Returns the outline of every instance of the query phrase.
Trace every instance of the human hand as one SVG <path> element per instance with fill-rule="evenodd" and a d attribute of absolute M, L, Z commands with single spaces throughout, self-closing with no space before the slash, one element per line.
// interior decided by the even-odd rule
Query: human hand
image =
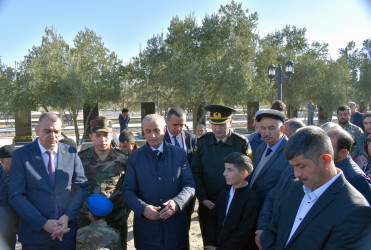
<path fill-rule="evenodd" d="M 46 220 L 48 221 L 44 224 L 43 229 L 44 230 L 49 233 L 52 234 L 56 231 L 58 231 L 59 227 L 58 223 L 57 222 L 59 221 L 55 220 Z"/>
<path fill-rule="evenodd" d="M 168 201 L 164 203 L 163 202 L 163 206 L 165 206 L 160 212 L 160 218 L 163 219 L 167 219 L 171 217 L 173 215 L 179 210 L 179 206 L 177 205 L 175 201 L 171 200 Z"/>
<path fill-rule="evenodd" d="M 209 200 L 204 200 L 203 202 L 202 200 L 202 204 L 211 210 L 215 205 L 214 203 Z"/>
<path fill-rule="evenodd" d="M 157 220 L 161 219 L 160 216 L 159 212 L 157 211 L 161 209 L 161 207 L 156 207 L 151 205 L 147 205 L 144 210 L 143 214 L 147 219 L 152 220 Z"/>
<path fill-rule="evenodd" d="M 63 238 L 63 235 L 69 232 L 71 230 L 68 228 L 68 224 L 69 218 L 67 215 L 62 215 L 57 222 L 59 229 L 51 234 L 53 241 L 56 238 L 58 238 L 61 242 Z"/>
<path fill-rule="evenodd" d="M 214 250 L 217 248 L 214 246 L 205 246 L 205 248 L 203 249 L 208 250 Z"/>
<path fill-rule="evenodd" d="M 257 230 L 255 233 L 255 242 L 259 249 L 259 250 L 263 249 L 262 248 L 260 240 L 261 235 L 263 231 L 264 230 Z"/>

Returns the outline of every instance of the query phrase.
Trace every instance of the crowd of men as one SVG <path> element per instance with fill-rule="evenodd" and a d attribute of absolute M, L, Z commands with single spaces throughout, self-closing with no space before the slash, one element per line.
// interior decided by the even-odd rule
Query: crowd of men
<path fill-rule="evenodd" d="M 121 126 L 118 147 L 112 147 L 113 131 L 111 121 L 101 115 L 90 122 L 92 146 L 77 153 L 76 147 L 60 142 L 62 122 L 56 114 L 49 112 L 41 115 L 35 131 L 39 139 L 16 150 L 13 146 L 5 146 L 0 149 L 0 234 L 0 249 L 14 249 L 17 235 L 23 249 L 127 249 L 127 219 L 130 212 L 134 213 L 134 244 L 137 249 L 190 249 L 189 234 L 192 214 L 198 199 L 198 218 L 205 249 L 371 249 L 371 182 L 368 170 L 371 165 L 371 112 L 362 114 L 356 111 L 356 104 L 351 102 L 337 109 L 338 124 L 330 122 L 322 126 L 313 126 L 313 116 L 308 126 L 296 118 L 286 119 L 284 102 L 275 101 L 270 109 L 257 111 L 253 120 L 256 132 L 246 137 L 233 132 L 232 126 L 234 109 L 220 105 L 211 105 L 204 107 L 209 113 L 210 133 L 202 123 L 195 128 L 196 135 L 185 130 L 186 112 L 180 108 L 171 108 L 165 118 L 157 114 L 150 114 L 144 117 L 142 125 L 146 145 L 138 148 L 128 126 L 130 118 L 125 108 L 120 116 Z"/>

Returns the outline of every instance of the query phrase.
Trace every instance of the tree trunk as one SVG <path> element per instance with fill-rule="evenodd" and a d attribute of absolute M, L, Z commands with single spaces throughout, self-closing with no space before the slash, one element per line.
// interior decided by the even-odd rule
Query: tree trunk
<path fill-rule="evenodd" d="M 77 121 L 78 111 L 77 111 L 73 109 L 72 111 L 73 117 L 74 126 L 76 139 L 76 144 L 79 145 L 80 134 L 79 133 L 78 125 Z"/>

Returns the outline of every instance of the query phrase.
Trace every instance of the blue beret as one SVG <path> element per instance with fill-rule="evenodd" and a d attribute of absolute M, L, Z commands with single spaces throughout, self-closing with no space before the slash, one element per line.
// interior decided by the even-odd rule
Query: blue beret
<path fill-rule="evenodd" d="M 113 207 L 113 205 L 111 201 L 107 198 L 104 196 L 97 194 L 92 194 L 88 199 L 88 201 L 89 211 L 93 214 L 97 216 L 105 216 L 112 211 Z"/>

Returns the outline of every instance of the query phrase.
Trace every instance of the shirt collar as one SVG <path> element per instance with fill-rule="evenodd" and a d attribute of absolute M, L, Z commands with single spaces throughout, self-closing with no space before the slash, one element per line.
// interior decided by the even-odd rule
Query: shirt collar
<path fill-rule="evenodd" d="M 163 141 L 160 147 L 156 149 L 150 145 L 149 145 L 152 151 L 153 149 L 153 151 L 157 150 L 162 153 L 163 153 L 163 146 L 164 148 L 163 144 L 164 145 Z"/>
<path fill-rule="evenodd" d="M 281 139 L 274 145 L 271 147 L 267 142 L 267 150 L 269 147 L 272 151 L 273 152 L 278 148 L 280 144 L 283 140 L 285 136 L 284 134 Z"/>
<path fill-rule="evenodd" d="M 342 172 L 339 170 L 338 174 L 330 180 L 312 192 L 310 188 L 307 188 L 304 184 L 303 187 L 304 193 L 310 198 L 319 198 L 327 189 L 341 174 Z"/>
<path fill-rule="evenodd" d="M 38 140 L 38 144 L 41 152 L 42 154 L 46 152 L 47 151 L 49 150 L 47 150 L 41 145 L 40 140 Z M 58 143 L 56 146 L 52 151 L 56 154 L 58 153 Z"/>

